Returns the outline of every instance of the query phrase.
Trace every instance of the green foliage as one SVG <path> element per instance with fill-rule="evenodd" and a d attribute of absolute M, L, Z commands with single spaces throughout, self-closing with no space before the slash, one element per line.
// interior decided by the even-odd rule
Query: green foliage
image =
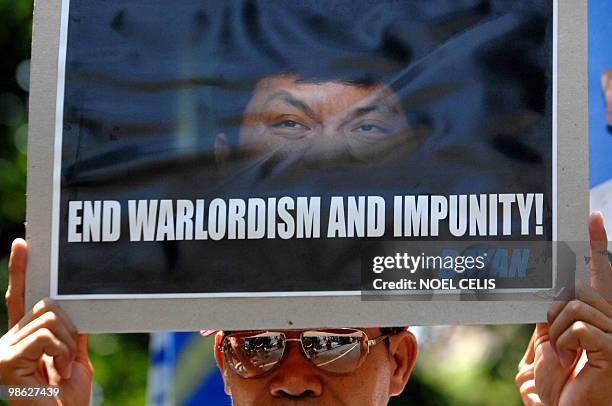
<path fill-rule="evenodd" d="M 148 361 L 148 334 L 102 334 L 90 336 L 89 341 L 90 358 L 94 366 L 94 404 L 123 405 L 128 406 L 145 404 Z"/>
<path fill-rule="evenodd" d="M 392 400 L 390 406 L 409 405 L 482 406 L 501 404 L 512 406 L 523 405 L 514 383 L 518 362 L 522 357 L 534 327 L 527 325 L 508 325 L 506 326 L 459 326 L 427 329 L 425 335 L 419 340 L 420 354 L 415 369 L 406 389 L 401 396 Z"/>

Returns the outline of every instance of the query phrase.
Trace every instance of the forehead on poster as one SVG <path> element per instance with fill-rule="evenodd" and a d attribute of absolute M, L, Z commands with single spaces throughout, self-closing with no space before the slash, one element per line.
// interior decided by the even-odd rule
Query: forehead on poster
<path fill-rule="evenodd" d="M 501 239 L 551 240 L 555 221 L 553 189 L 553 2 L 466 1 L 429 5 L 421 2 L 274 2 L 235 1 L 220 4 L 112 2 L 105 9 L 71 0 L 68 24 L 61 159 L 62 170 L 58 224 L 57 294 L 65 299 L 208 297 L 262 296 L 359 295 L 359 261 L 364 239 L 493 237 Z M 79 266 L 87 257 L 94 265 L 85 269 Z"/>

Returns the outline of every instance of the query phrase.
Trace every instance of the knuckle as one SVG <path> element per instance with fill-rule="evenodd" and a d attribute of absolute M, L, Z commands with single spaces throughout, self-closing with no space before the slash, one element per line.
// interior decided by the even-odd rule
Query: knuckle
<path fill-rule="evenodd" d="M 567 310 L 572 316 L 576 316 L 580 314 L 582 307 L 582 302 L 581 302 L 577 300 L 572 300 L 567 306 Z"/>
<path fill-rule="evenodd" d="M 44 327 L 43 327 L 39 329 L 38 334 L 38 339 L 45 345 L 54 344 L 56 343 L 54 337 L 53 333 L 48 328 Z"/>
<path fill-rule="evenodd" d="M 39 301 L 34 305 L 33 309 L 35 312 L 40 311 L 47 308 L 47 304 L 46 299 L 43 299 Z"/>
<path fill-rule="evenodd" d="M 47 339 L 52 339 L 53 337 L 53 335 L 50 329 L 46 327 L 41 327 L 39 330 L 39 335 L 44 338 Z"/>
<path fill-rule="evenodd" d="M 537 382 L 537 376 L 542 376 L 544 371 L 545 372 L 547 372 L 543 369 L 543 365 L 540 364 L 536 364 L 534 367 L 534 378 L 535 376 Z"/>
<path fill-rule="evenodd" d="M 74 339 L 70 339 L 65 343 L 71 353 L 76 353 L 78 348 L 78 346 L 75 340 Z"/>
<path fill-rule="evenodd" d="M 45 313 L 45 318 L 46 316 L 47 320 L 55 322 L 59 320 L 58 315 L 52 310 L 50 310 Z"/>
<path fill-rule="evenodd" d="M 34 311 L 38 312 L 39 311 L 53 311 L 57 309 L 57 307 L 55 303 L 52 299 L 48 298 L 45 298 L 38 301 L 34 307 Z"/>
<path fill-rule="evenodd" d="M 72 342 L 68 343 L 68 349 L 71 354 L 75 354 L 76 353 L 78 348 L 77 347 L 76 343 Z"/>
<path fill-rule="evenodd" d="M 41 317 L 43 320 L 45 325 L 50 326 L 55 326 L 58 324 L 59 320 L 57 314 L 52 311 L 46 311 Z"/>
<path fill-rule="evenodd" d="M 573 333 L 577 334 L 581 334 L 585 333 L 588 329 L 588 327 L 586 323 L 582 321 L 577 321 L 572 325 L 571 329 Z"/>
<path fill-rule="evenodd" d="M 18 303 L 19 299 L 19 296 L 15 294 L 9 289 L 8 289 L 5 294 L 5 301 L 7 305 L 10 304 L 14 304 Z"/>
<path fill-rule="evenodd" d="M 49 298 L 44 298 L 43 301 L 45 302 L 46 306 L 46 308 L 51 309 L 57 309 L 57 305 L 56 305 L 55 301 Z"/>
<path fill-rule="evenodd" d="M 518 371 L 515 376 L 515 381 L 516 385 L 520 388 L 525 381 L 528 376 L 529 371 L 527 371 L 523 369 L 522 369 Z"/>

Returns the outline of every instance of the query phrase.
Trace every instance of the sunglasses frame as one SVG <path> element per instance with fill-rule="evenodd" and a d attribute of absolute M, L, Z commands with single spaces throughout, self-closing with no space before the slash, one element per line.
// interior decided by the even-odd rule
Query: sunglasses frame
<path fill-rule="evenodd" d="M 249 379 L 261 377 L 271 372 L 281 364 L 287 353 L 286 351 L 288 342 L 299 342 L 302 354 L 310 362 L 318 368 L 320 368 L 328 373 L 340 375 L 351 373 L 358 369 L 363 363 L 369 354 L 370 348 L 375 346 L 391 336 L 397 334 L 397 332 L 391 332 L 372 339 L 368 337 L 367 333 L 359 329 L 349 328 L 339 328 L 337 329 L 321 329 L 293 330 L 301 332 L 299 338 L 287 338 L 285 331 L 265 330 L 257 330 L 242 332 L 239 333 L 252 333 L 255 335 L 265 333 L 272 333 L 281 335 L 284 339 L 284 345 L 282 349 L 282 353 L 278 361 L 272 368 L 257 375 L 249 377 L 245 377 L 239 373 L 228 359 L 229 355 L 224 349 L 225 342 L 232 334 L 238 332 L 232 332 L 224 333 L 222 338 L 217 348 L 219 352 L 224 354 L 225 361 L 232 370 L 236 374 L 244 379 Z M 328 371 L 320 365 L 315 364 L 313 360 L 309 357 L 308 353 L 304 346 L 303 337 L 304 333 L 309 332 L 326 332 L 326 330 L 337 330 L 349 332 L 357 332 L 362 334 L 364 338 L 364 343 L 366 343 L 366 352 L 360 356 L 358 364 L 351 371 L 340 373 Z M 248 336 L 242 337 L 247 338 Z"/>

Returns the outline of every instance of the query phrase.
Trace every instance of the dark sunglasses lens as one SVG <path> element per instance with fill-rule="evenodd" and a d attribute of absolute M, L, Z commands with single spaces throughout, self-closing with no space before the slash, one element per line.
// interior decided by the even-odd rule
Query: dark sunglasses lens
<path fill-rule="evenodd" d="M 223 348 L 226 361 L 234 372 L 245 378 L 255 377 L 263 374 L 271 370 L 281 361 L 285 346 L 285 338 L 282 333 L 266 332 L 261 333 L 249 333 L 233 334 L 225 338 Z"/>
<path fill-rule="evenodd" d="M 305 352 L 310 360 L 319 367 L 327 371 L 337 373 L 346 373 L 351 372 L 358 368 L 367 354 L 367 345 L 365 333 L 357 330 L 351 330 L 340 329 L 336 330 L 314 331 L 305 331 L 302 335 L 302 340 Z"/>

